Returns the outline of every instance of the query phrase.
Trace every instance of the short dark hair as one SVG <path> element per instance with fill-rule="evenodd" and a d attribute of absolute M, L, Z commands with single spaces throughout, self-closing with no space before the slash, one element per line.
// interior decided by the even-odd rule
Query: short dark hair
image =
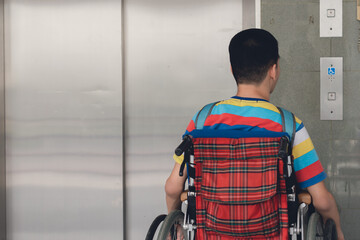
<path fill-rule="evenodd" d="M 265 30 L 259 29 L 247 29 L 236 34 L 232 39 L 229 45 L 230 60 L 233 74 L 237 84 L 246 83 L 253 83 L 258 84 L 263 81 L 270 67 L 277 63 L 279 58 L 278 47 L 278 43 L 274 36 Z"/>

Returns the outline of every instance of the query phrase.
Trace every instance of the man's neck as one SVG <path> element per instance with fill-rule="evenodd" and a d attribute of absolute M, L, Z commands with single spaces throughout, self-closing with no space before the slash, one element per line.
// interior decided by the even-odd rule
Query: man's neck
<path fill-rule="evenodd" d="M 257 98 L 264 99 L 268 101 L 270 100 L 270 92 L 266 86 L 263 86 L 263 84 L 258 85 L 250 84 L 238 84 L 238 90 L 236 96 L 246 98 Z"/>

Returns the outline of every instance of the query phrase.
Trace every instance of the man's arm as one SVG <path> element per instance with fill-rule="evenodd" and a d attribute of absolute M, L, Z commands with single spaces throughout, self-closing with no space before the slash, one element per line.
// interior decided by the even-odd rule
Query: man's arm
<path fill-rule="evenodd" d="M 323 181 L 322 181 L 318 183 L 307 188 L 307 189 L 310 194 L 312 198 L 313 204 L 317 211 L 320 213 L 323 218 L 324 222 L 329 218 L 333 219 L 336 225 L 336 228 L 338 236 L 338 240 L 344 240 L 344 236 L 340 225 L 340 219 L 339 214 L 335 200 L 332 195 L 326 188 Z"/>
<path fill-rule="evenodd" d="M 184 186 L 187 175 L 186 168 L 184 170 L 184 174 L 181 178 L 179 175 L 180 165 L 179 163 L 175 163 L 174 167 L 169 177 L 166 182 L 165 187 L 166 197 L 166 201 L 168 212 L 169 213 L 174 210 L 179 209 L 180 209 L 181 203 L 180 199 L 180 195 L 183 191 L 184 190 Z"/>

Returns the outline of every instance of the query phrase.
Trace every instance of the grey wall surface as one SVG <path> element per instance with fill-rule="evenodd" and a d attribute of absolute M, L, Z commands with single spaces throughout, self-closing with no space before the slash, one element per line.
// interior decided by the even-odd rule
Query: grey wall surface
<path fill-rule="evenodd" d="M 326 184 L 334 195 L 339 205 L 342 225 L 347 240 L 358 240 L 360 235 L 360 103 L 360 54 L 357 48 L 359 34 L 360 22 L 356 20 L 356 1 L 345 0 L 343 4 L 343 38 L 319 38 L 319 1 L 309 0 L 298 1 L 288 0 L 262 0 L 261 14 L 262 22 L 262 28 L 266 29 L 273 33 L 279 42 L 281 60 L 280 61 L 281 73 L 278 85 L 272 96 L 272 102 L 293 111 L 305 124 L 313 141 L 327 175 Z M 344 121 L 320 121 L 320 74 L 319 70 L 320 62 L 320 57 L 344 57 Z"/>

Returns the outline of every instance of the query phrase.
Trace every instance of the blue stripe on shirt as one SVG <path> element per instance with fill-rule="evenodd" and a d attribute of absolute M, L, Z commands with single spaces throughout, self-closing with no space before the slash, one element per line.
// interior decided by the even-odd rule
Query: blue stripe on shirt
<path fill-rule="evenodd" d="M 271 110 L 265 108 L 259 107 L 247 106 L 243 106 L 241 107 L 228 104 L 221 104 L 217 106 L 212 110 L 212 115 L 216 115 L 216 114 L 220 115 L 224 113 L 232 114 L 237 116 L 246 117 L 254 117 L 264 119 L 272 119 L 270 120 L 279 123 L 277 124 L 282 124 L 280 114 Z"/>
<path fill-rule="evenodd" d="M 204 129 L 217 129 L 228 130 L 235 129 L 233 130 L 251 131 L 261 131 L 270 132 L 267 129 L 255 126 L 243 125 L 229 125 L 222 123 L 218 124 L 215 124 L 211 126 L 204 126 Z"/>
<path fill-rule="evenodd" d="M 294 160 L 294 167 L 295 171 L 298 171 L 312 164 L 318 160 L 319 160 L 318 156 L 315 150 L 316 149 L 312 149 L 312 150 L 305 154 L 299 157 Z"/>
<path fill-rule="evenodd" d="M 297 124 L 296 131 L 297 132 L 301 130 L 301 129 L 305 127 L 304 126 L 303 122 L 299 125 L 300 124 L 296 123 Z"/>
<path fill-rule="evenodd" d="M 315 176 L 314 177 L 303 182 L 300 182 L 299 184 L 300 188 L 302 188 L 303 189 L 318 183 L 322 181 L 326 178 L 326 174 L 325 172 L 321 172 L 321 173 Z"/>

